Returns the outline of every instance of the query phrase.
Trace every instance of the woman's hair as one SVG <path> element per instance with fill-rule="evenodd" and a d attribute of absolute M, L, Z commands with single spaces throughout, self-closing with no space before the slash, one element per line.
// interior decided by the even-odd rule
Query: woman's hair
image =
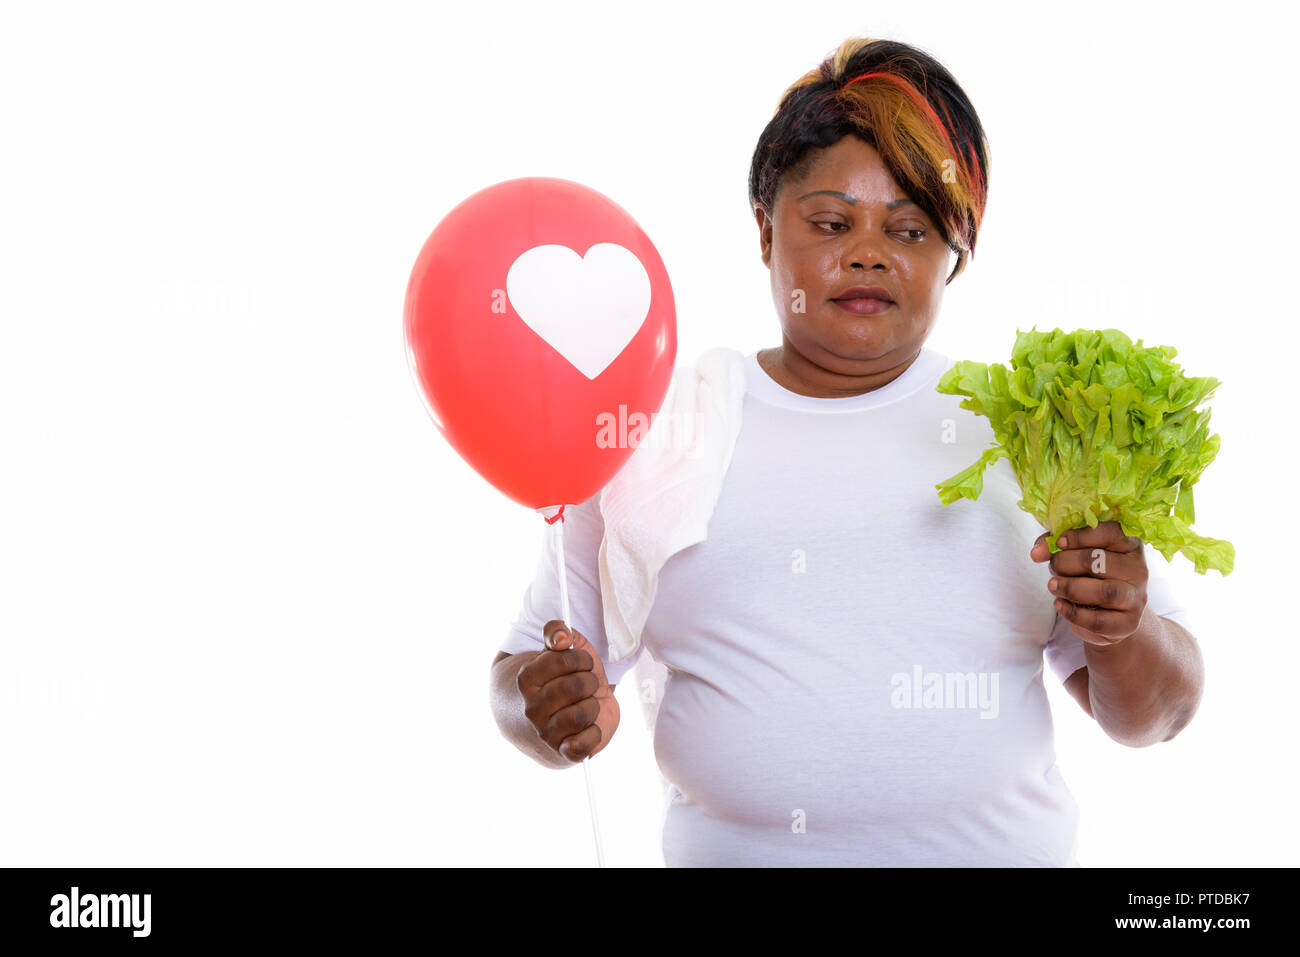
<path fill-rule="evenodd" d="M 971 102 L 948 70 L 928 54 L 903 42 L 853 37 L 783 93 L 775 114 L 761 134 L 751 162 L 749 185 L 751 210 L 761 204 L 771 213 L 781 183 L 802 178 L 810 171 L 819 149 L 829 147 L 846 135 L 854 134 L 874 147 L 902 190 L 933 219 L 958 258 L 947 283 L 960 273 L 973 253 L 987 195 L 989 149 L 983 128 Z"/>

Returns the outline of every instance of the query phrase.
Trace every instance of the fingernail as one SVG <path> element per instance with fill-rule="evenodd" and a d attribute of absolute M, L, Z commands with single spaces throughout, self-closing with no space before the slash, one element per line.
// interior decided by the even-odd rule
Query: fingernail
<path fill-rule="evenodd" d="M 1058 546 L 1063 548 L 1067 546 L 1067 541 L 1066 537 L 1062 536 L 1057 541 Z"/>

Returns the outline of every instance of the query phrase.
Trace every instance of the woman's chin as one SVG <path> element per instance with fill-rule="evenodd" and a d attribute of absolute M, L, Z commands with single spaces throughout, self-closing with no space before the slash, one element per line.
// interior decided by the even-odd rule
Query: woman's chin
<path fill-rule="evenodd" d="M 873 359 L 885 355 L 893 349 L 893 338 L 887 330 L 869 328 L 845 330 L 827 342 L 827 351 L 845 359 Z"/>

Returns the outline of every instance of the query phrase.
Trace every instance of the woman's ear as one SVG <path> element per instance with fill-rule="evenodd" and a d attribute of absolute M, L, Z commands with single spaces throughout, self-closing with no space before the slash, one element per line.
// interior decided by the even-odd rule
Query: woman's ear
<path fill-rule="evenodd" d="M 755 217 L 759 228 L 761 255 L 764 264 L 770 268 L 771 264 L 772 230 L 772 218 L 770 212 L 764 204 L 759 203 L 754 206 Z"/>

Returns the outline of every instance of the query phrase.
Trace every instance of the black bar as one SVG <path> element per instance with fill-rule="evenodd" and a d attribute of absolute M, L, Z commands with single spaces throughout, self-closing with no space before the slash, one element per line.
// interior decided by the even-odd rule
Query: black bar
<path fill-rule="evenodd" d="M 610 937 L 642 927 L 659 927 L 665 941 L 690 918 L 739 938 L 814 929 L 819 940 L 836 924 L 852 927 L 855 942 L 885 941 L 900 933 L 899 944 L 926 947 L 937 939 L 987 943 L 1047 932 L 1046 941 L 1106 938 L 1178 943 L 1194 937 L 1230 947 L 1260 934 L 1292 936 L 1294 868 L 1052 869 L 731 870 L 726 876 L 697 871 L 611 869 L 605 874 L 570 870 L 249 868 L 85 869 L 57 868 L 0 870 L 0 940 L 8 950 L 18 940 L 39 946 L 152 947 L 238 945 L 266 942 L 379 945 L 415 940 L 435 946 L 450 942 L 451 931 L 487 930 L 491 942 L 513 927 L 534 947 L 538 938 L 562 933 L 567 941 L 597 930 Z M 87 918 L 120 926 L 70 927 L 71 891 L 76 887 L 80 923 Z M 1199 928 L 1178 922 L 1245 918 L 1248 926 Z M 1116 926 L 1135 919 L 1156 921 L 1150 927 Z M 144 895 L 148 895 L 148 926 L 143 924 Z"/>

